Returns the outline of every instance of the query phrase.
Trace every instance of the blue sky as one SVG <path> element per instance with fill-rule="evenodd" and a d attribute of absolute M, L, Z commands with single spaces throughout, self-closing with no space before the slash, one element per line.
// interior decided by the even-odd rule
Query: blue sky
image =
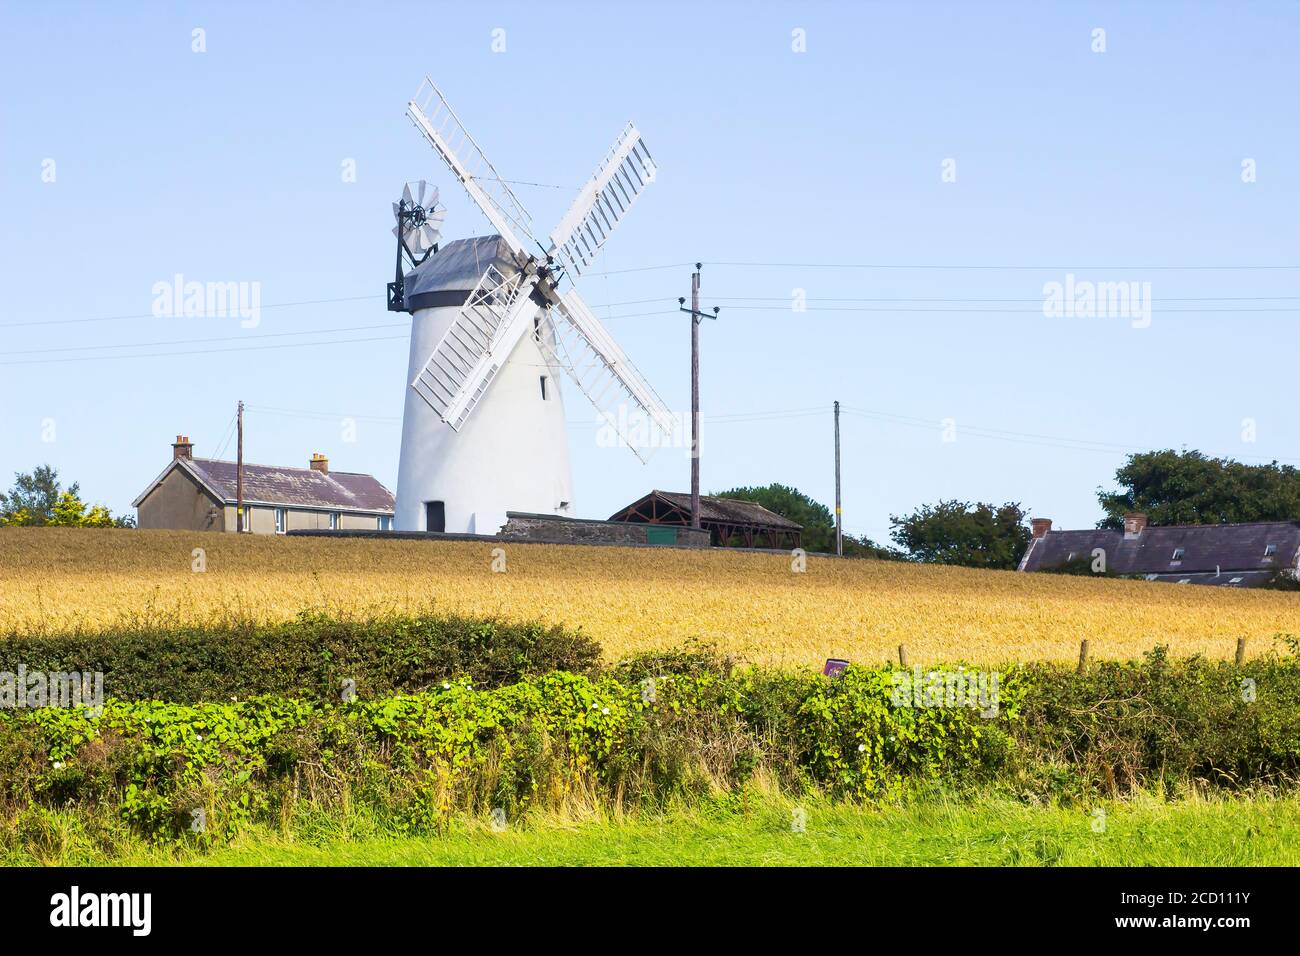
<path fill-rule="evenodd" d="M 723 310 L 703 331 L 704 489 L 783 481 L 829 503 L 833 495 L 830 403 L 842 401 L 845 528 L 885 539 L 890 516 L 941 498 L 1019 502 L 1064 526 L 1090 526 L 1099 516 L 1095 496 L 1130 450 L 1187 446 L 1249 460 L 1300 460 L 1295 321 L 1300 313 L 1300 141 L 1294 101 L 1300 82 L 1300 7 L 1289 3 L 1003 4 L 69 4 L 0 6 L 0 261 L 5 262 L 0 355 L 0 475 L 50 461 L 89 497 L 122 512 L 168 460 L 173 435 L 188 432 L 202 456 L 218 452 L 239 398 L 248 403 L 247 460 L 304 465 L 313 451 L 395 486 L 409 319 L 383 309 L 393 256 L 390 204 L 407 180 L 426 178 L 443 188 L 449 239 L 490 231 L 405 117 L 404 104 L 428 72 L 504 177 L 543 185 L 516 188 L 543 234 L 560 216 L 626 120 L 636 120 L 661 172 L 578 287 L 673 410 L 689 408 L 689 327 L 675 300 L 689 291 L 690 262 L 704 260 L 703 303 Z M 598 447 L 590 408 L 571 387 L 565 390 L 579 514 L 602 518 L 650 488 L 687 489 L 689 459 L 665 449 L 643 467 L 628 451 Z M 153 285 L 181 273 L 187 280 L 260 283 L 261 319 L 153 317 Z M 1044 317 L 1043 287 L 1070 274 L 1083 281 L 1151 283 L 1150 327 L 1119 317 Z M 207 52 L 192 52 L 194 29 L 202 29 Z"/>

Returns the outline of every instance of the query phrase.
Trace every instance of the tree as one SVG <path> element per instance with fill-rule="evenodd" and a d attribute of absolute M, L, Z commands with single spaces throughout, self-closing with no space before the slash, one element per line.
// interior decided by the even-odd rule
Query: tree
<path fill-rule="evenodd" d="M 1097 491 L 1105 515 L 1097 527 L 1120 530 L 1125 512 L 1144 512 L 1151 525 L 1208 524 L 1300 519 L 1300 469 L 1278 463 L 1247 465 L 1233 460 L 1209 458 L 1198 451 L 1161 450 L 1131 455 L 1115 474 L 1120 492 Z"/>
<path fill-rule="evenodd" d="M 1018 503 L 1007 503 L 999 507 L 985 503 L 970 503 L 953 500 L 923 506 L 907 517 L 891 516 L 891 537 L 916 561 L 994 569 L 1015 569 L 1028 545 L 1031 533 L 1025 522 L 1025 512 Z"/>
<path fill-rule="evenodd" d="M 716 497 L 730 498 L 754 502 L 803 526 L 801 545 L 808 552 L 835 553 L 835 525 L 831 509 L 792 487 L 774 483 L 769 486 L 736 488 L 712 494 Z M 901 560 L 904 556 L 890 548 L 879 546 L 867 538 L 843 534 L 843 549 L 846 556 L 867 557 Z"/>
<path fill-rule="evenodd" d="M 40 465 L 30 474 L 16 473 L 14 485 L 8 493 L 0 493 L 0 526 L 134 527 L 134 518 L 125 516 L 114 519 L 108 508 L 102 505 L 90 505 L 79 498 L 79 484 L 75 482 L 66 489 L 61 488 L 57 470 L 47 465 Z"/>

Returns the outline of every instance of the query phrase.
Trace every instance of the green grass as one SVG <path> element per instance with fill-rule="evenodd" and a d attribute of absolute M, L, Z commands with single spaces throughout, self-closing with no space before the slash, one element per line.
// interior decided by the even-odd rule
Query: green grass
<path fill-rule="evenodd" d="M 520 828 L 493 833 L 486 821 L 457 824 L 447 834 L 418 837 L 365 836 L 353 839 L 331 830 L 310 843 L 263 832 L 242 835 L 234 844 L 210 852 L 134 849 L 112 860 L 80 860 L 76 862 L 245 866 L 348 866 L 711 865 L 768 866 L 851 865 L 955 865 L 1294 866 L 1300 863 L 1300 797 L 1163 801 L 1146 798 L 1100 804 L 1105 813 L 1105 832 L 1095 832 L 1092 810 L 1033 807 L 994 798 L 974 803 L 935 799 L 912 805 L 879 809 L 814 802 L 805 803 L 806 831 L 792 831 L 793 801 L 765 797 L 749 809 L 714 807 L 643 819 L 566 821 L 552 816 L 532 821 Z"/>

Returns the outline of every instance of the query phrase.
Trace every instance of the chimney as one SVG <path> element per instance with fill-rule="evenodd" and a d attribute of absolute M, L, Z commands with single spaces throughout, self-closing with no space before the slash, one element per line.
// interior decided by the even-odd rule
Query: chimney
<path fill-rule="evenodd" d="M 314 453 L 309 464 L 310 469 L 328 475 L 328 458 L 320 453 Z"/>
<path fill-rule="evenodd" d="M 1052 528 L 1052 520 L 1044 518 L 1035 518 L 1031 520 L 1032 538 L 1037 539 L 1043 538 Z"/>
<path fill-rule="evenodd" d="M 184 459 L 188 460 L 192 460 L 193 456 L 193 444 L 188 437 L 177 434 L 175 443 L 173 444 L 174 460 Z"/>
<path fill-rule="evenodd" d="M 1124 517 L 1124 534 L 1126 538 L 1138 538 L 1147 526 L 1148 519 L 1146 514 L 1134 512 L 1135 513 L 1126 513 Z"/>

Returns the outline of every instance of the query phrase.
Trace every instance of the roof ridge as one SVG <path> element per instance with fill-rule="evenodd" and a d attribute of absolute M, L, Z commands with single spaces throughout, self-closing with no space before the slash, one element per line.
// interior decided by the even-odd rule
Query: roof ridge
<path fill-rule="evenodd" d="M 1300 518 L 1294 519 L 1281 519 L 1247 522 L 1223 522 L 1211 524 L 1146 525 L 1142 532 L 1162 530 L 1198 529 L 1234 527 L 1246 527 L 1268 525 L 1293 525 L 1300 526 Z M 1086 528 L 1082 529 L 1053 529 L 1046 533 L 1052 534 L 1063 533 L 1124 533 L 1123 529 L 1105 528 Z"/>

